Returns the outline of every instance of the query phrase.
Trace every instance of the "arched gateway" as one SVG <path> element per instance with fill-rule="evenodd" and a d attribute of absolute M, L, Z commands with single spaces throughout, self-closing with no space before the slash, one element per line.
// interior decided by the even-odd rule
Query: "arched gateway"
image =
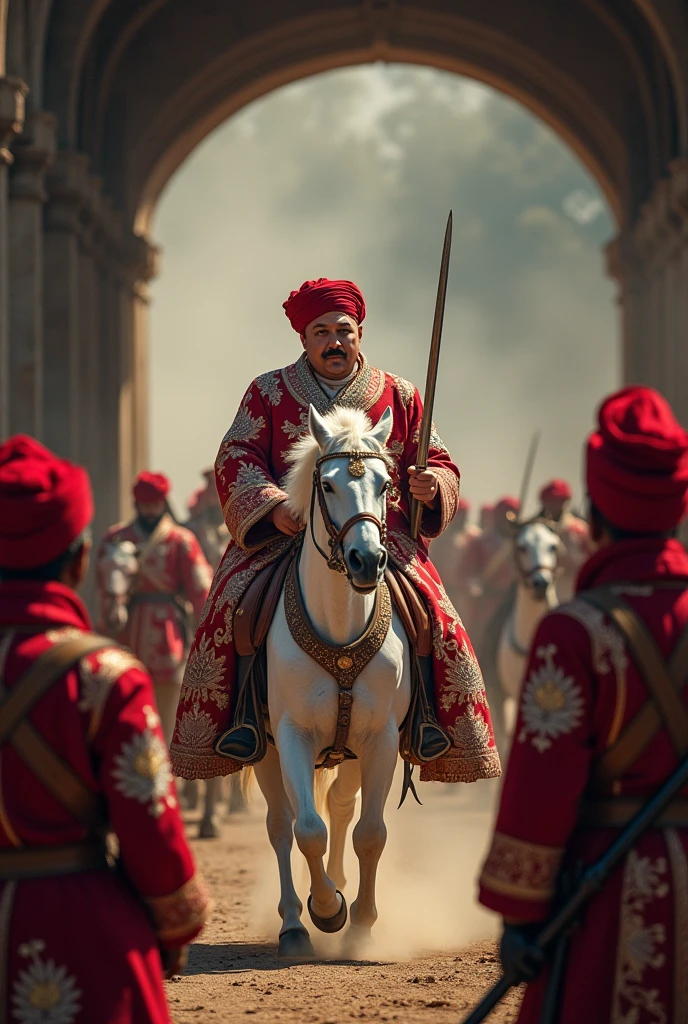
<path fill-rule="evenodd" d="M 547 122 L 567 141 L 599 181 L 618 223 L 619 233 L 607 250 L 608 270 L 620 283 L 623 377 L 659 386 L 688 422 L 688 8 L 683 0 L 387 0 L 29 0 L 0 0 L 0 434 L 26 430 L 91 468 L 97 486 L 101 522 L 117 515 L 132 475 L 146 460 L 146 285 L 156 271 L 156 253 L 147 236 L 156 200 L 173 171 L 207 133 L 247 102 L 288 81 L 334 67 L 381 60 L 424 64 L 473 76 L 517 98 Z"/>

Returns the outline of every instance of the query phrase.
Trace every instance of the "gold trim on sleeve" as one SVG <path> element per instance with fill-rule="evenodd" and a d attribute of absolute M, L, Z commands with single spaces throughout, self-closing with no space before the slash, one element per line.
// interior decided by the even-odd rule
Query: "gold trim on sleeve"
<path fill-rule="evenodd" d="M 526 901 L 543 902 L 549 901 L 554 896 L 559 870 L 564 852 L 564 847 L 551 847 L 530 843 L 495 831 L 491 848 L 481 876 L 481 885 L 499 894 Z"/>

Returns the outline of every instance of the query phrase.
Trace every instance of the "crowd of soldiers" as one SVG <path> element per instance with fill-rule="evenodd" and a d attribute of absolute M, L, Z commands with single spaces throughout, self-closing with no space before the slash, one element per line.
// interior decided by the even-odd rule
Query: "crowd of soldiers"
<path fill-rule="evenodd" d="M 458 471 L 437 436 L 426 467 L 415 466 L 421 404 L 414 385 L 370 366 L 360 352 L 365 303 L 355 284 L 319 279 L 292 293 L 284 308 L 305 349 L 299 361 L 253 382 L 182 527 L 170 511 L 168 478 L 143 471 L 133 485 L 134 517 L 109 529 L 96 556 L 101 636 L 76 592 L 88 573 L 94 505 L 88 474 L 26 435 L 0 443 L 0 1018 L 27 1024 L 170 1024 L 162 980 L 182 970 L 188 945 L 203 929 L 212 904 L 185 837 L 173 774 L 209 778 L 236 771 L 236 747 L 222 747 L 236 715 L 232 614 L 249 579 L 287 548 L 305 527 L 291 512 L 281 487 L 285 441 L 305 428 L 309 402 L 326 412 L 337 404 L 365 409 L 376 423 L 387 403 L 395 408 L 395 431 L 389 440 L 388 548 L 422 598 L 433 625 L 422 724 L 451 735 L 449 750 L 423 764 L 421 779 L 462 782 L 497 776 L 500 769 L 484 687 L 470 641 L 428 558 L 429 540 L 449 594 L 477 643 L 514 580 L 511 542 L 520 504 L 510 496 L 480 510 L 479 524 L 469 524 L 469 505 L 459 501 Z M 556 479 L 540 490 L 540 516 L 550 522 L 563 544 L 558 608 L 542 618 L 528 656 L 496 828 L 480 881 L 480 902 L 503 916 L 502 962 L 509 979 L 529 982 L 518 1020 L 527 1024 L 546 1019 L 566 1024 L 683 1022 L 688 1014 L 688 814 L 685 797 L 674 798 L 651 827 L 635 835 L 623 862 L 577 924 L 566 952 L 550 968 L 536 939 L 563 885 L 598 858 L 675 773 L 688 754 L 688 557 L 678 538 L 688 516 L 688 437 L 664 398 L 648 387 L 624 387 L 602 403 L 585 455 L 588 525 L 572 512 L 569 485 Z M 412 499 L 422 505 L 421 536 L 411 542 L 408 525 Z"/>

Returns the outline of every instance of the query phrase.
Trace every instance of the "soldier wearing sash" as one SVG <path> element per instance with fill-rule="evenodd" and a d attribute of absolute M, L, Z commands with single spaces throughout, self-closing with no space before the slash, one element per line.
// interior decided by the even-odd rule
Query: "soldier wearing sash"
<path fill-rule="evenodd" d="M 628 387 L 607 399 L 599 409 L 599 425 L 587 444 L 587 486 L 591 503 L 590 527 L 596 550 L 579 574 L 576 597 L 543 618 L 532 646 L 495 834 L 480 882 L 480 901 L 506 919 L 501 953 L 506 967 L 518 967 L 522 978 L 531 979 L 518 1020 L 523 1024 L 539 1023 L 549 984 L 560 1024 L 655 1024 L 688 1019 L 688 796 L 674 800 L 652 829 L 644 834 L 587 909 L 573 932 L 563 973 L 547 967 L 535 981 L 542 964 L 530 941 L 552 910 L 559 886 L 576 877 L 579 866 L 592 864 L 609 848 L 615 836 L 688 755 L 688 558 L 675 533 L 688 508 L 688 436 L 661 395 L 645 387 Z"/>
<path fill-rule="evenodd" d="M 171 751 L 176 774 L 190 779 L 235 773 L 253 757 L 252 749 L 234 743 L 233 737 L 251 734 L 235 722 L 237 671 L 234 618 L 238 605 L 256 575 L 283 557 L 304 527 L 288 513 L 282 482 L 288 467 L 286 456 L 292 443 L 307 430 L 310 404 L 322 415 L 337 406 L 362 409 L 375 424 L 386 408 L 391 406 L 394 423 L 386 449 L 391 459 L 394 488 L 387 497 L 388 549 L 390 559 L 420 596 L 431 624 L 430 649 L 426 654 L 427 680 L 436 722 L 424 732 L 428 749 L 423 750 L 422 781 L 471 782 L 501 773 L 482 677 L 469 639 L 428 555 L 428 543 L 449 525 L 459 505 L 459 474 L 437 432 L 432 433 L 427 470 L 415 467 L 423 406 L 417 390 L 409 381 L 371 366 L 361 349 L 366 302 L 353 282 L 322 279 L 306 283 L 285 302 L 285 312 L 304 349 L 300 359 L 284 368 L 262 374 L 252 382 L 221 445 L 215 465 L 216 482 L 231 540 L 219 568 L 189 656 Z M 410 497 L 423 503 L 419 541 L 410 539 Z M 438 724 L 442 731 L 441 756 L 432 754 Z"/>
<path fill-rule="evenodd" d="M 170 1024 L 161 978 L 180 968 L 186 944 L 200 932 L 210 906 L 206 890 L 195 869 L 178 810 L 175 788 L 149 674 L 129 651 L 92 632 L 86 610 L 76 592 L 88 565 L 93 504 L 87 471 L 55 457 L 32 438 L 18 436 L 0 446 L 0 1020 L 70 1024 Z M 104 842 L 107 831 L 117 834 L 120 870 L 114 870 Z"/>
<path fill-rule="evenodd" d="M 101 595 L 105 596 L 102 567 L 105 553 L 109 546 L 127 543 L 134 546 L 138 565 L 128 590 L 126 625 L 115 635 L 134 652 L 152 676 L 164 732 L 169 743 L 172 736 L 176 708 L 190 639 L 188 635 L 189 619 L 198 620 L 204 605 L 211 585 L 212 572 L 198 541 L 192 532 L 174 521 L 167 503 L 171 483 L 162 473 L 142 472 L 136 479 L 133 489 L 136 516 L 132 521 L 115 525 L 107 532 L 99 549 L 97 569 Z"/>

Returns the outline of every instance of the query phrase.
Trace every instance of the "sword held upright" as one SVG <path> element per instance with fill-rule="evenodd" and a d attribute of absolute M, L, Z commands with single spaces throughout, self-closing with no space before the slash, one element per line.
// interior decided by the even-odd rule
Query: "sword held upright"
<path fill-rule="evenodd" d="M 445 307 L 452 238 L 453 214 L 449 212 L 443 247 L 432 335 L 427 374 L 422 418 L 419 436 L 416 467 L 423 472 L 427 467 L 433 418 L 433 411 Z M 413 540 L 417 540 L 419 534 L 422 512 L 422 503 L 412 497 L 410 512 L 410 535 Z"/>

